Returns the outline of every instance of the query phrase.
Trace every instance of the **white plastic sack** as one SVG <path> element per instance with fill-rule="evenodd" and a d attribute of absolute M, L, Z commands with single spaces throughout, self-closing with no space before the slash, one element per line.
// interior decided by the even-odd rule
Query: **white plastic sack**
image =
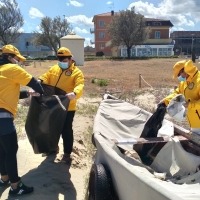
<path fill-rule="evenodd" d="M 170 137 L 174 136 L 174 124 L 172 122 L 165 120 L 163 120 L 162 126 L 158 131 L 157 137 L 162 137 L 166 136 Z"/>
<path fill-rule="evenodd" d="M 183 95 L 182 94 L 178 94 L 180 95 L 177 95 L 173 98 L 172 99 L 169 103 L 167 107 L 167 111 L 169 115 L 170 116 L 174 119 L 180 121 L 181 121 L 185 118 L 187 110 L 186 109 L 183 105 L 185 103 L 185 99 Z"/>

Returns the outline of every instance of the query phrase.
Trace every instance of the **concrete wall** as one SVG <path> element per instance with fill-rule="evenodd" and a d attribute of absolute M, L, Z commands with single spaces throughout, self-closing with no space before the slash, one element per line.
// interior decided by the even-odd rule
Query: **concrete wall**
<path fill-rule="evenodd" d="M 62 38 L 60 39 L 61 47 L 65 47 L 69 48 L 73 56 L 73 59 L 76 61 L 76 65 L 79 66 L 83 66 L 84 64 L 84 38 L 81 39 L 77 38 L 79 39 L 74 38 L 76 39 L 70 39 Z"/>

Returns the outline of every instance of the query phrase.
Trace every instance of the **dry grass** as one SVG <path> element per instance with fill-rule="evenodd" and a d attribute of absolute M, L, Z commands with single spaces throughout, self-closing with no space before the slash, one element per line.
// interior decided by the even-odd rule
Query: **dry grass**
<path fill-rule="evenodd" d="M 108 60 L 96 61 L 86 61 L 84 65 L 79 67 L 83 71 L 85 78 L 85 86 L 84 90 L 85 94 L 98 93 L 106 88 L 112 88 L 117 90 L 121 90 L 123 92 L 127 92 L 143 88 L 151 88 L 147 85 L 149 84 L 154 88 L 172 88 L 178 85 L 178 80 L 172 79 L 173 71 L 173 65 L 178 61 L 183 59 L 178 58 L 174 59 L 159 59 L 139 60 L 131 61 L 133 60 L 117 61 Z M 35 62 L 35 68 L 33 62 L 30 66 L 26 66 L 23 68 L 37 78 L 39 76 L 48 70 L 51 66 L 58 61 L 44 61 L 42 62 Z M 92 79 L 104 79 L 109 80 L 108 86 L 104 87 L 100 87 L 93 83 L 92 84 Z M 141 88 L 139 88 L 139 74 L 141 74 L 144 79 L 148 84 L 145 83 L 142 79 Z M 200 69 L 200 64 L 198 63 L 195 65 Z"/>
<path fill-rule="evenodd" d="M 177 61 L 185 59 L 183 58 L 176 58 L 172 59 L 160 59 L 138 60 L 132 61 L 134 60 L 114 61 L 110 60 L 92 61 L 86 61 L 83 66 L 78 67 L 84 72 L 85 79 L 84 96 L 91 97 L 100 97 L 100 93 L 104 92 L 105 89 L 116 91 L 121 91 L 123 99 L 127 100 L 128 98 L 130 103 L 134 103 L 135 97 L 147 93 L 152 93 L 156 98 L 155 104 L 157 103 L 162 99 L 169 93 L 169 89 L 171 89 L 178 85 L 179 81 L 176 79 L 172 79 L 173 71 L 173 66 Z M 37 78 L 42 74 L 46 72 L 50 67 L 57 63 L 57 61 L 44 61 L 32 63 L 30 66 L 24 66 L 24 69 Z M 107 86 L 101 87 L 92 81 L 92 80 L 104 79 L 109 81 Z M 145 81 L 142 80 L 141 84 L 141 88 L 139 88 L 139 76 L 140 74 Z M 181 124 L 177 123 L 183 127 L 188 128 L 186 121 Z M 196 65 L 200 70 L 200 65 L 197 61 Z"/>

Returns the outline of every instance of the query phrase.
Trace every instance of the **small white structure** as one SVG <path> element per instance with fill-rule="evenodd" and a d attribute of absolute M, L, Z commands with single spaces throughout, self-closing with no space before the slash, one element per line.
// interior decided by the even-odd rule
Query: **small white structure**
<path fill-rule="evenodd" d="M 61 47 L 65 47 L 69 48 L 73 56 L 73 58 L 76 62 L 76 65 L 79 66 L 83 66 L 84 64 L 84 43 L 85 39 L 73 33 L 69 34 L 61 38 L 60 37 L 60 41 Z"/>

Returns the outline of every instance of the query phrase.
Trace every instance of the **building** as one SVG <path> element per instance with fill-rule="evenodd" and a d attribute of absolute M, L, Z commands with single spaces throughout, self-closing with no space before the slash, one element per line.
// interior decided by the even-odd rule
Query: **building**
<path fill-rule="evenodd" d="M 195 53 L 195 54 L 199 56 L 200 54 L 200 31 L 175 31 L 170 34 L 170 38 L 175 41 L 174 50 L 174 54 L 177 55 L 183 54 L 184 55 L 191 55 L 192 49 Z"/>
<path fill-rule="evenodd" d="M 91 46 L 88 45 L 84 47 L 84 56 L 94 56 L 95 54 L 95 48 Z"/>
<path fill-rule="evenodd" d="M 78 66 L 83 66 L 84 64 L 84 43 L 85 39 L 73 33 L 69 34 L 61 38 L 60 39 L 60 43 L 62 47 L 66 47 L 69 48 L 73 56 L 73 58 Z"/>
<path fill-rule="evenodd" d="M 22 33 L 18 39 L 17 42 L 12 44 L 13 45 L 17 48 L 18 48 L 21 54 L 25 56 L 36 57 L 45 57 L 49 55 L 54 55 L 54 51 L 51 49 L 49 47 L 40 45 L 41 46 L 35 46 L 32 41 L 34 38 L 34 34 L 32 33 Z"/>
<path fill-rule="evenodd" d="M 94 24 L 94 29 L 90 29 L 90 33 L 94 34 L 94 41 L 91 41 L 91 44 L 95 44 L 95 53 L 103 51 L 105 55 L 111 55 L 111 47 L 106 47 L 106 41 L 107 43 L 110 39 L 109 35 L 107 31 L 106 26 L 107 25 L 110 23 L 111 19 L 114 14 L 114 13 L 112 10 L 111 12 L 100 14 L 94 16 L 92 21 Z"/>
<path fill-rule="evenodd" d="M 131 56 L 145 56 L 149 55 L 162 56 L 166 56 L 173 55 L 174 42 L 169 36 L 170 28 L 174 26 L 173 25 L 169 20 L 155 19 L 151 18 L 145 18 L 146 20 L 146 25 L 151 31 L 148 39 L 143 43 L 131 49 Z M 94 41 L 91 41 L 92 44 L 95 44 L 95 52 L 103 51 L 105 55 L 120 56 L 127 56 L 127 50 L 125 46 L 113 47 L 112 46 L 109 35 L 105 26 L 109 24 L 111 20 L 113 15 L 117 14 L 119 13 L 114 13 L 114 11 L 110 11 L 112 12 L 97 15 L 93 16 L 94 28 L 89 31 L 94 34 Z"/>

